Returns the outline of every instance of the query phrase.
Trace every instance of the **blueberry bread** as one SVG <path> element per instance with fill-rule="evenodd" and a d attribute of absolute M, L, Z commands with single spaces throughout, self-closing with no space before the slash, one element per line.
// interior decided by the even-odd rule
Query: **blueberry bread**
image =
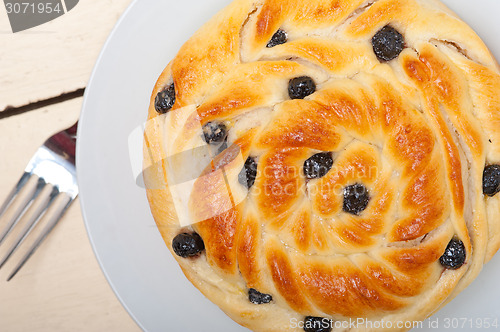
<path fill-rule="evenodd" d="M 381 326 L 405 331 L 401 322 L 423 320 L 451 300 L 474 279 L 500 246 L 500 103 L 500 73 L 498 65 L 479 37 L 451 11 L 437 0 L 236 0 L 203 26 L 181 49 L 160 76 L 152 92 L 145 135 L 145 179 L 151 210 L 163 238 L 190 282 L 238 323 L 256 331 L 346 331 L 341 323 L 359 318 L 386 322 Z M 351 331 L 378 330 L 360 320 Z"/>

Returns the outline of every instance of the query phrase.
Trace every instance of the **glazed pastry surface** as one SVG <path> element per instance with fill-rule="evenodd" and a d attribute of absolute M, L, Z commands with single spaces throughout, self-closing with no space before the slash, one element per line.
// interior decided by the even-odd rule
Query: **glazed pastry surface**
<path fill-rule="evenodd" d="M 440 2 L 432 0 L 266 0 L 237 0 L 216 15 L 188 40 L 161 74 L 153 90 L 145 134 L 145 182 L 152 213 L 163 238 L 187 277 L 199 290 L 238 323 L 256 331 L 301 331 L 294 322 L 305 322 L 315 317 L 339 321 L 361 318 L 395 323 L 425 319 L 453 298 L 471 282 L 500 246 L 500 166 L 500 84 L 500 71 L 495 60 L 476 33 Z M 378 330 L 361 324 L 349 331 Z"/>

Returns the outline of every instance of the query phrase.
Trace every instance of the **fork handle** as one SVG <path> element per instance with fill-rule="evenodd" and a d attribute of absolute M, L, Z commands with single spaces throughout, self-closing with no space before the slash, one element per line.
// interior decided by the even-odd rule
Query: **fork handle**
<path fill-rule="evenodd" d="M 78 120 L 74 125 L 54 135 L 43 144 L 53 151 L 62 156 L 74 164 L 75 160 L 76 140 L 76 136 L 78 124 Z"/>
<path fill-rule="evenodd" d="M 77 129 L 78 127 L 78 121 L 76 121 L 76 123 L 72 126 L 66 129 L 65 132 L 75 140 L 76 140 Z"/>

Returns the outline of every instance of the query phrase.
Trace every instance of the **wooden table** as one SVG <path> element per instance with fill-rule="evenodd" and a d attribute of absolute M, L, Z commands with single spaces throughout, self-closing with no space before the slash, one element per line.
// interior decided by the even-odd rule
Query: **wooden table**
<path fill-rule="evenodd" d="M 12 34 L 4 7 L 0 6 L 0 204 L 18 179 L 31 156 L 47 137 L 73 123 L 79 117 L 82 101 L 82 94 L 98 55 L 110 31 L 131 0 L 101 0 L 97 1 L 81 1 L 74 9 L 53 21 L 25 31 Z M 97 262 L 88 239 L 82 218 L 79 201 L 75 201 L 65 216 L 20 272 L 9 283 L 5 280 L 22 252 L 13 256 L 0 271 L 0 331 L 136 331 L 140 330 L 121 305 L 108 284 Z M 0 247 L 0 256 L 4 253 L 5 248 Z"/>

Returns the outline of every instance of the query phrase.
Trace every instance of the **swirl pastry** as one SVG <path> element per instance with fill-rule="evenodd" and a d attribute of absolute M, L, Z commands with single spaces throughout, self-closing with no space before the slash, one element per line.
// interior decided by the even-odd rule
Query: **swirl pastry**
<path fill-rule="evenodd" d="M 500 145 L 500 73 L 497 63 L 479 37 L 451 11 L 436 0 L 236 0 L 212 19 L 187 41 L 163 72 L 153 90 L 145 134 L 145 179 L 151 210 L 165 243 L 172 251 L 186 276 L 199 290 L 237 322 L 255 331 L 282 331 L 379 330 L 367 321 L 385 321 L 383 327 L 404 330 L 410 328 L 405 322 L 425 319 L 453 298 L 471 282 L 500 246 Z M 354 328 L 339 323 L 360 319 Z"/>

